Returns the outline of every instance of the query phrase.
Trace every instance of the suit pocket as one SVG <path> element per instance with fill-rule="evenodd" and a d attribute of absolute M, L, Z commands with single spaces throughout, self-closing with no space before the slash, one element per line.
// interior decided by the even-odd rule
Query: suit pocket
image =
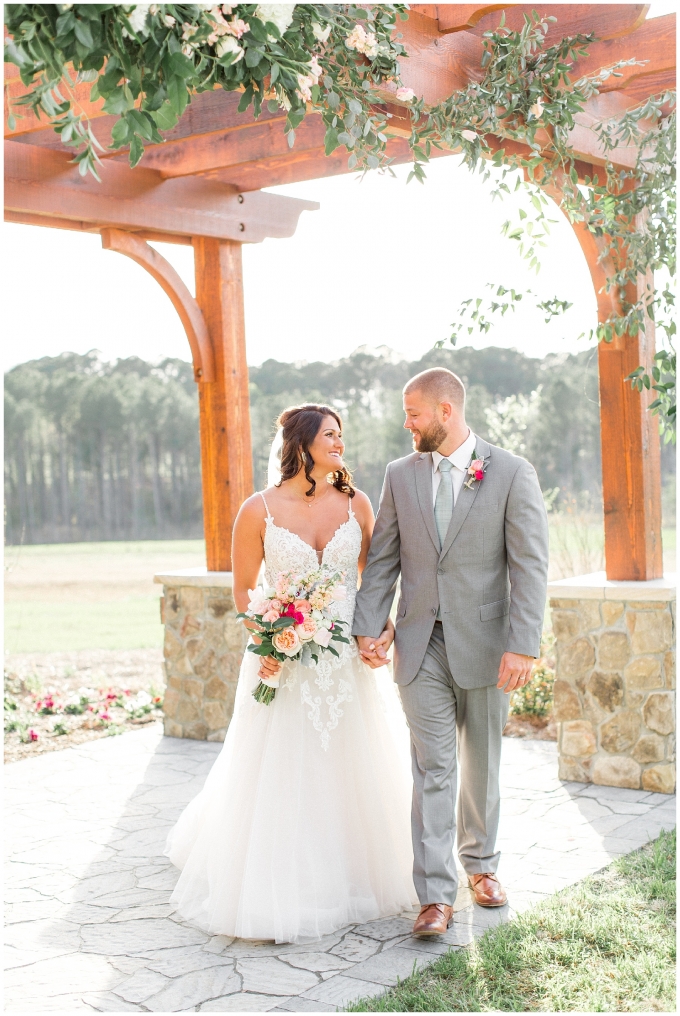
<path fill-rule="evenodd" d="M 480 610 L 480 615 L 481 621 L 486 621 L 507 615 L 510 608 L 510 596 L 504 599 L 481 605 Z"/>

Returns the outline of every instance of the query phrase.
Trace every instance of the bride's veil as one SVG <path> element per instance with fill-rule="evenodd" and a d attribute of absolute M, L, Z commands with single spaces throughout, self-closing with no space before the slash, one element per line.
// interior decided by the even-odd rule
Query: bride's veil
<path fill-rule="evenodd" d="M 272 487 L 279 483 L 281 479 L 281 455 L 283 443 L 283 428 L 279 427 L 272 443 L 268 461 L 267 486 Z"/>

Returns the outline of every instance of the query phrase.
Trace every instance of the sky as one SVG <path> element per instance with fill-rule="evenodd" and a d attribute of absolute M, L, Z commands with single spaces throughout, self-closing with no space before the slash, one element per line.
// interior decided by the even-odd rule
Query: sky
<path fill-rule="evenodd" d="M 465 299 L 490 296 L 489 284 L 533 291 L 539 300 L 556 297 L 574 304 L 566 313 L 547 323 L 527 296 L 515 313 L 499 318 L 487 334 L 462 335 L 457 345 L 512 347 L 537 358 L 552 352 L 577 352 L 593 344 L 586 337 L 597 321 L 595 295 L 585 260 L 571 227 L 555 206 L 548 246 L 541 251 L 541 270 L 537 276 L 519 256 L 516 243 L 500 235 L 505 220 L 518 221 L 519 205 L 530 208 L 524 195 L 491 201 L 491 185 L 467 170 L 455 154 L 430 163 L 425 184 L 405 183 L 409 166 L 396 168 L 396 178 L 375 173 L 362 178 L 352 174 L 272 188 L 272 192 L 319 201 L 320 210 L 302 214 L 294 237 L 243 246 L 247 357 L 252 366 L 271 358 L 286 361 L 337 360 L 361 346 L 388 346 L 411 361 L 421 356 L 439 340 L 446 339 Z M 169 356 L 190 359 L 188 341 L 168 297 L 142 268 L 124 256 L 103 249 L 97 235 L 13 224 L 4 224 L 5 339 L 2 345 L 3 370 L 30 359 L 98 348 L 106 361 L 134 355 L 153 362 Z M 181 245 L 153 244 L 174 266 L 193 293 L 193 250 Z M 652 4 L 651 15 L 667 13 L 675 4 Z"/>

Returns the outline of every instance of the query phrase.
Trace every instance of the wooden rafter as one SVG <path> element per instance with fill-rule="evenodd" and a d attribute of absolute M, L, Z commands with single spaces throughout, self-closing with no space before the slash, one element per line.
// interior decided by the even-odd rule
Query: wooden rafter
<path fill-rule="evenodd" d="M 172 265 L 144 240 L 132 233 L 113 228 L 101 229 L 102 247 L 120 253 L 130 258 L 146 270 L 159 284 L 169 297 L 182 322 L 191 348 L 195 381 L 202 383 L 212 383 L 215 379 L 214 354 L 205 320 L 198 304 Z"/>

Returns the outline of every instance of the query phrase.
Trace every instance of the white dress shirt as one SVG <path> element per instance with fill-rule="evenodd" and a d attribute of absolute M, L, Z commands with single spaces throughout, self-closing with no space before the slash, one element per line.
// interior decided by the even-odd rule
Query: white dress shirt
<path fill-rule="evenodd" d="M 469 430 L 468 438 L 448 457 L 453 467 L 451 471 L 454 507 L 462 486 L 471 460 L 472 454 L 476 446 L 476 436 Z M 440 461 L 445 457 L 435 450 L 432 454 L 432 478 L 433 504 L 434 504 L 442 473 L 438 469 Z"/>

